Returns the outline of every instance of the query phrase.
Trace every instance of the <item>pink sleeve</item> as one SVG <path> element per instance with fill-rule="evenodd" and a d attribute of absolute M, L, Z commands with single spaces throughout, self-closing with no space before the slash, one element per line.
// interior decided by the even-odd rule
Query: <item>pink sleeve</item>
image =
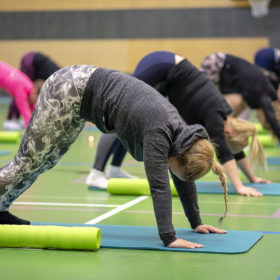
<path fill-rule="evenodd" d="M 33 88 L 33 84 L 31 80 L 22 72 L 10 65 L 2 61 L 0 61 L 0 87 L 4 89 L 8 93 L 13 96 L 17 93 L 14 93 L 21 87 L 26 89 L 26 90 L 31 92 Z"/>
<path fill-rule="evenodd" d="M 18 109 L 20 113 L 24 119 L 25 126 L 26 128 L 31 117 L 32 111 L 34 108 L 30 107 L 29 100 L 29 96 L 33 89 L 33 84 L 31 80 L 23 73 L 12 66 L 4 62 L 0 61 L 0 86 L 4 89 L 11 95 L 15 98 L 16 104 Z"/>
<path fill-rule="evenodd" d="M 28 124 L 31 117 L 32 113 L 30 106 L 28 97 L 31 94 L 22 88 L 18 88 L 14 93 L 14 97 L 16 102 L 17 107 L 24 120 L 25 128 L 26 128 Z"/>

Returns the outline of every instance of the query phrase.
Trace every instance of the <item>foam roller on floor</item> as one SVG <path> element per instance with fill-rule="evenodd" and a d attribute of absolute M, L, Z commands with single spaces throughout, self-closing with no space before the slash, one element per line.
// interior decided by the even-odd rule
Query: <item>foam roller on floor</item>
<path fill-rule="evenodd" d="M 0 142 L 8 142 L 15 143 L 19 142 L 20 138 L 20 133 L 18 132 L 12 132 L 0 131 Z"/>
<path fill-rule="evenodd" d="M 259 135 L 267 135 L 271 133 L 270 130 L 263 128 L 264 127 L 260 124 L 262 123 L 254 123 L 255 127 L 257 128 L 258 134 Z"/>
<path fill-rule="evenodd" d="M 43 226 L 21 225 L 0 225 L 0 247 L 6 247 L 19 248 L 23 247 L 34 248 L 47 248 L 71 250 L 96 250 L 100 248 L 101 238 L 101 232 L 99 228 L 93 227 L 74 227 L 52 226 Z"/>
<path fill-rule="evenodd" d="M 114 178 L 110 178 L 108 181 L 107 191 L 112 194 L 137 195 L 150 195 L 150 189 L 149 184 L 147 179 L 140 179 Z M 175 188 L 174 184 L 172 180 L 170 180 L 170 185 L 172 193 L 172 195 L 177 196 L 177 192 Z"/>
<path fill-rule="evenodd" d="M 277 143 L 277 140 L 271 135 L 258 135 L 257 137 L 263 146 L 264 147 L 269 148 L 276 147 Z M 251 144 L 251 136 L 249 139 L 249 144 Z"/>

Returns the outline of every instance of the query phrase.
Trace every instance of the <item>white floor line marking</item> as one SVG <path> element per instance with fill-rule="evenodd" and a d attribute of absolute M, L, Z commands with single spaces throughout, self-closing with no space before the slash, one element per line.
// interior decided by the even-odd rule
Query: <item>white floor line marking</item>
<path fill-rule="evenodd" d="M 110 211 L 100 216 L 85 223 L 86 224 L 96 224 L 103 220 L 107 219 L 107 218 L 112 216 L 140 202 L 148 198 L 150 196 L 141 196 L 125 204 L 118 207 L 117 208 Z"/>
<path fill-rule="evenodd" d="M 65 206 L 82 207 L 104 207 L 113 208 L 121 206 L 119 205 L 100 204 L 88 204 L 70 203 L 60 203 L 42 202 L 15 202 L 12 204 L 23 205 L 36 205 L 53 206 Z"/>

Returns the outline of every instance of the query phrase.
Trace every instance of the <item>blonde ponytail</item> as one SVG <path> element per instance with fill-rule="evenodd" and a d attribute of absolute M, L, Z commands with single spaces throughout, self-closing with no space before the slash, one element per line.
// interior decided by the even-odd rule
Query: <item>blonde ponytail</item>
<path fill-rule="evenodd" d="M 231 124 L 233 131 L 232 136 L 227 139 L 229 146 L 233 152 L 238 151 L 242 151 L 248 144 L 248 137 L 252 137 L 249 155 L 249 159 L 253 167 L 260 167 L 261 171 L 265 171 L 267 166 L 266 159 L 262 144 L 260 142 L 257 137 L 257 130 L 255 126 L 250 122 L 244 120 L 231 117 L 228 117 L 229 123 Z"/>
<path fill-rule="evenodd" d="M 219 220 L 219 227 L 221 227 L 223 221 L 226 216 L 227 216 L 228 212 L 228 190 L 225 173 L 224 172 L 222 167 L 220 164 L 213 160 L 211 168 L 213 173 L 219 176 L 219 178 L 221 182 L 221 184 L 224 190 L 225 209 L 225 211 L 223 215 Z"/>
<path fill-rule="evenodd" d="M 250 163 L 251 163 L 253 168 L 258 167 L 261 171 L 263 174 L 267 169 L 267 163 L 263 147 L 261 143 L 257 137 L 257 130 L 252 136 L 252 140 L 251 144 L 249 157 Z"/>

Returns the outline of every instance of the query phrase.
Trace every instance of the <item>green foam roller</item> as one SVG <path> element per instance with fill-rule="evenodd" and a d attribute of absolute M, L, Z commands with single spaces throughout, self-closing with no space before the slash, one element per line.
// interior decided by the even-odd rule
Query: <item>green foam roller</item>
<path fill-rule="evenodd" d="M 131 179 L 117 178 L 113 178 L 108 180 L 108 182 L 107 191 L 112 194 L 127 195 L 150 195 L 150 189 L 149 184 L 147 179 Z M 171 190 L 173 196 L 177 196 L 178 195 L 176 189 L 172 180 L 170 180 L 170 184 Z"/>
<path fill-rule="evenodd" d="M 0 247 L 8 247 L 19 248 L 23 247 L 34 248 L 47 248 L 71 250 L 96 250 L 100 248 L 101 238 L 101 232 L 99 228 L 91 227 L 74 227 L 52 226 L 42 226 L 20 225 L 0 225 Z"/>
<path fill-rule="evenodd" d="M 272 147 L 276 147 L 277 143 L 276 139 L 271 135 L 258 135 L 257 137 L 263 146 L 264 147 L 268 147 L 266 148 Z M 249 139 L 249 144 L 251 144 L 251 136 Z"/>
<path fill-rule="evenodd" d="M 19 132 L 1 131 L 0 132 L 0 142 L 17 142 L 15 143 L 19 142 L 20 138 L 20 134 Z"/>
<path fill-rule="evenodd" d="M 265 135 L 270 134 L 270 131 L 264 128 L 263 127 L 261 123 L 254 123 L 255 127 L 257 128 L 258 134 L 259 135 Z"/>

